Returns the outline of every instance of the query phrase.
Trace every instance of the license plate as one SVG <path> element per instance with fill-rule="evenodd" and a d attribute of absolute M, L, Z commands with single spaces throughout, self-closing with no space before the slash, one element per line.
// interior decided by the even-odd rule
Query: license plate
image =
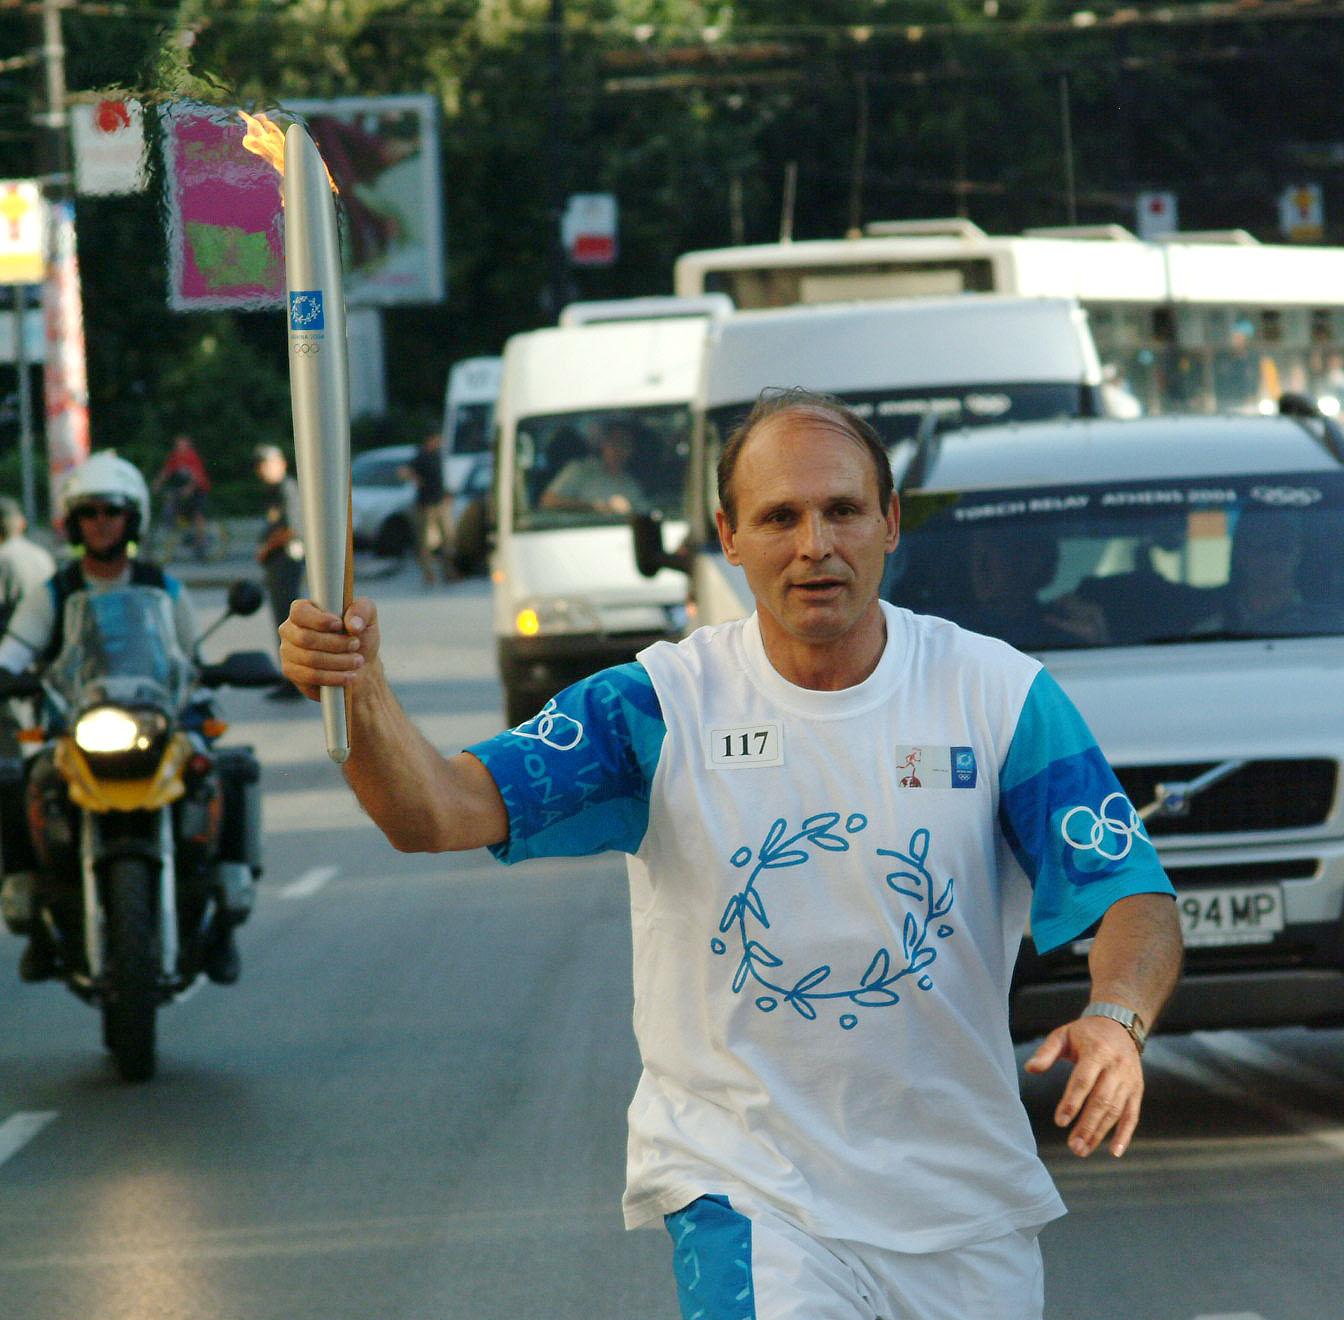
<path fill-rule="evenodd" d="M 1177 903 L 1187 947 L 1267 943 L 1284 928 L 1283 901 L 1280 887 L 1275 885 L 1183 890 L 1177 894 Z"/>

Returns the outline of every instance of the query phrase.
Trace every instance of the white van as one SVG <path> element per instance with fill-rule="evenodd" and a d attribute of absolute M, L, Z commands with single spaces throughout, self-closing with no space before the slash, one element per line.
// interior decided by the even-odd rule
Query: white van
<path fill-rule="evenodd" d="M 454 494 L 461 492 L 469 477 L 478 471 L 482 462 L 489 464 L 495 405 L 499 390 L 502 362 L 500 357 L 483 356 L 463 359 L 455 363 L 450 370 L 445 393 L 442 452 L 445 460 L 445 477 L 448 488 Z"/>
<path fill-rule="evenodd" d="M 572 309 L 558 327 L 515 335 L 505 346 L 497 413 L 495 542 L 492 558 L 494 629 L 507 718 L 512 726 L 530 718 L 553 693 L 602 667 L 631 660 L 638 650 L 658 639 L 681 635 L 687 578 L 667 569 L 647 579 L 635 567 L 628 522 L 632 513 L 666 514 L 675 535 L 685 535 L 682 514 L 690 449 L 691 402 L 700 374 L 710 305 L 704 300 L 638 299 L 628 305 L 641 319 L 620 321 L 611 303 L 590 319 Z"/>
<path fill-rule="evenodd" d="M 765 388 L 802 387 L 840 397 L 881 434 L 899 465 L 904 467 L 918 435 L 967 426 L 1101 415 L 1106 412 L 1101 368 L 1084 312 L 1073 299 L 964 295 L 946 299 L 913 299 L 739 312 L 714 321 L 707 342 L 703 380 L 697 394 L 693 456 L 694 498 L 689 502 L 689 547 L 695 554 L 691 593 L 696 624 L 722 622 L 752 609 L 744 578 L 719 553 L 713 518 L 716 506 L 715 467 L 722 443 Z M 663 558 L 645 548 L 640 557 L 651 568 Z"/>

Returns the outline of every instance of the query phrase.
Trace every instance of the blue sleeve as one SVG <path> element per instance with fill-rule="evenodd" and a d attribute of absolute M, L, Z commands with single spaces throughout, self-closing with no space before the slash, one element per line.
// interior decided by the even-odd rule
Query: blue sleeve
<path fill-rule="evenodd" d="M 565 689 L 529 721 L 466 749 L 483 762 L 501 792 L 510 819 L 508 840 L 490 849 L 499 860 L 509 863 L 544 856 L 585 856 L 609 850 L 636 853 L 647 830 L 650 788 L 666 730 L 658 700 L 647 671 L 637 662 L 604 670 Z"/>
<path fill-rule="evenodd" d="M 1120 898 L 1139 893 L 1175 894 L 1144 827 L 1077 710 L 1050 675 L 1042 669 L 1028 692 L 1000 777 L 1000 827 L 1032 885 L 1031 930 L 1038 951 L 1046 952 L 1082 935 Z"/>

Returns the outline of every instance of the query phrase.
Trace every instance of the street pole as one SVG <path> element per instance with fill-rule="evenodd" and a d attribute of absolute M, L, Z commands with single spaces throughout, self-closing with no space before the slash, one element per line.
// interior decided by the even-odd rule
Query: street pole
<path fill-rule="evenodd" d="M 569 281 L 568 262 L 561 235 L 562 218 L 566 196 L 566 148 L 564 110 L 564 0 L 550 0 L 548 32 L 548 80 L 549 104 L 547 150 L 549 283 L 548 310 L 556 320 L 566 300 Z"/>
<path fill-rule="evenodd" d="M 1059 81 L 1061 125 L 1066 187 L 1067 213 L 1067 222 L 1071 227 L 1077 224 L 1076 194 L 1071 119 L 1070 89 L 1067 73 L 1061 73 Z"/>
<path fill-rule="evenodd" d="M 33 117 L 45 130 L 46 174 L 42 181 L 48 216 L 46 277 L 43 290 L 44 317 L 47 337 L 44 367 L 44 405 L 50 512 L 53 523 L 59 519 L 59 492 L 68 473 L 87 458 L 89 450 L 88 388 L 82 309 L 75 236 L 74 195 L 67 131 L 65 57 L 60 11 L 69 0 L 42 0 L 42 55 L 46 109 Z"/>

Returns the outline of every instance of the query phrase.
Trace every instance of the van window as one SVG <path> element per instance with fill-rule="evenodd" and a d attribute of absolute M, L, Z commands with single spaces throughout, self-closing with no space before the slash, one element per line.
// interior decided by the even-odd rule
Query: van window
<path fill-rule="evenodd" d="M 454 410 L 453 433 L 447 438 L 446 448 L 453 454 L 473 454 L 489 452 L 490 444 L 490 432 L 494 407 L 492 402 L 459 403 Z"/>
<path fill-rule="evenodd" d="M 514 503 L 514 526 L 520 530 L 597 525 L 624 522 L 631 512 L 681 512 L 690 444 L 690 411 L 685 405 L 646 408 L 606 409 L 528 417 L 517 422 Z"/>
<path fill-rule="evenodd" d="M 1344 487 L 1344 473 L 1281 474 L 945 493 L 913 491 L 903 495 L 903 538 L 888 562 L 882 594 L 896 604 L 945 618 L 1028 651 L 1344 634 Z"/>
<path fill-rule="evenodd" d="M 1037 421 L 1090 415 L 1096 411 L 1081 384 L 1049 382 L 927 387 L 838 394 L 856 414 L 872 424 L 888 447 L 915 436 L 925 415 L 933 412 L 939 429 L 958 429 L 971 426 Z M 714 408 L 710 413 L 711 426 L 723 440 L 751 409 L 751 401 Z"/>

